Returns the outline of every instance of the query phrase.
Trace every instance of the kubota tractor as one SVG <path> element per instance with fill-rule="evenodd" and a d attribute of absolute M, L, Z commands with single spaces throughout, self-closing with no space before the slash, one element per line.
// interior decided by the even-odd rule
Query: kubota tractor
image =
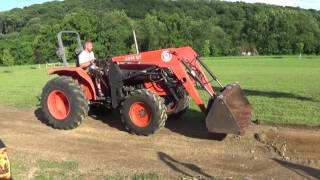
<path fill-rule="evenodd" d="M 49 69 L 49 74 L 59 75 L 47 83 L 43 89 L 41 104 L 44 115 L 50 125 L 54 128 L 66 130 L 76 128 L 86 118 L 91 104 L 98 104 L 102 105 L 106 108 L 119 110 L 121 115 L 122 122 L 129 132 L 139 135 L 150 135 L 165 125 L 168 115 L 178 116 L 188 110 L 189 104 L 189 96 L 199 107 L 202 112 L 206 114 L 205 121 L 208 131 L 217 133 L 243 135 L 245 128 L 249 125 L 251 118 L 252 108 L 240 87 L 238 84 L 231 84 L 223 87 L 216 77 L 203 62 L 199 59 L 197 54 L 191 47 L 171 48 L 126 55 L 103 60 L 98 60 L 95 62 L 99 67 L 101 83 L 104 97 L 97 96 L 97 88 L 92 76 L 84 70 L 76 63 L 78 67 L 69 67 L 65 56 L 62 38 L 62 34 L 75 34 L 77 37 L 77 42 L 78 46 L 75 51 L 77 55 L 82 51 L 82 47 L 80 37 L 77 32 L 69 31 L 63 31 L 58 34 L 58 41 L 59 47 L 58 54 L 63 60 L 65 67 Z M 196 84 L 201 86 L 211 97 L 207 104 L 204 102 L 199 93 Z M 210 80 L 206 76 L 205 72 L 223 88 L 220 92 L 215 92 Z"/>

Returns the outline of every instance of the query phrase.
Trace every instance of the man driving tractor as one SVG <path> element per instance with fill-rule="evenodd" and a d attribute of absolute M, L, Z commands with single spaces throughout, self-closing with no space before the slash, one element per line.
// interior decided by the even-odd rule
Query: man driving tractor
<path fill-rule="evenodd" d="M 59 48 L 57 53 L 62 59 L 65 67 L 53 68 L 48 70 L 48 74 L 55 74 L 59 75 L 48 82 L 43 89 L 41 97 L 42 112 L 49 125 L 57 129 L 62 129 L 66 130 L 78 127 L 88 114 L 91 104 L 103 105 L 107 109 L 114 109 L 119 111 L 121 121 L 129 132 L 139 135 L 151 135 L 164 126 L 169 114 L 178 116 L 187 111 L 189 107 L 189 95 L 206 116 L 205 123 L 209 132 L 220 133 L 225 136 L 229 134 L 243 135 L 247 126 L 251 124 L 252 108 L 239 84 L 234 83 L 223 86 L 207 65 L 200 60 L 198 55 L 191 47 L 169 48 L 131 54 L 100 60 L 95 60 L 92 42 L 88 41 L 82 47 L 80 35 L 74 31 L 62 31 L 57 34 Z M 68 67 L 68 62 L 65 53 L 62 36 L 64 34 L 72 34 L 77 36 L 77 47 L 75 51 L 78 55 L 79 49 L 83 50 L 77 59 L 77 67 Z M 199 84 L 210 97 L 207 106 L 200 95 L 196 85 Z M 219 92 L 215 91 L 206 74 L 220 85 L 223 90 Z M 104 92 L 105 96 L 99 98 Z"/>
<path fill-rule="evenodd" d="M 100 72 L 99 73 L 99 69 L 94 63 L 95 59 L 93 49 L 93 43 L 90 41 L 86 41 L 84 44 L 84 50 L 80 53 L 79 58 L 79 63 L 80 67 L 88 71 L 90 75 L 92 75 L 94 78 L 95 79 L 98 92 L 97 95 L 101 97 L 105 96 L 104 95 L 101 89 L 101 85 L 100 80 L 98 77 Z"/>

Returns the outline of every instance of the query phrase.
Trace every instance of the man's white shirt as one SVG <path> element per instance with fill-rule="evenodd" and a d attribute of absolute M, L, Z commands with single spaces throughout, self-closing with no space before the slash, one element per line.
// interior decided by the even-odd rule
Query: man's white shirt
<path fill-rule="evenodd" d="M 87 62 L 91 61 L 95 59 L 93 51 L 90 52 L 90 53 L 84 50 L 84 51 L 81 52 L 79 56 L 79 63 L 80 65 Z"/>

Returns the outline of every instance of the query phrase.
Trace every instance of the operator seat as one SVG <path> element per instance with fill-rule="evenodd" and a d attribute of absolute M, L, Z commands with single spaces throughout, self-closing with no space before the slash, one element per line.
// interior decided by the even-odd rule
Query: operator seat
<path fill-rule="evenodd" d="M 79 56 L 83 50 L 83 48 L 82 47 L 78 47 L 75 49 L 75 53 L 74 53 L 76 61 L 76 67 L 80 67 L 79 58 Z"/>

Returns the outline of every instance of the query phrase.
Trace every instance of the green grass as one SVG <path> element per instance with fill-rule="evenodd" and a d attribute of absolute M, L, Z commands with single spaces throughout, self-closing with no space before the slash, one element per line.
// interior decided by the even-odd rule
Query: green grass
<path fill-rule="evenodd" d="M 31 108 L 36 107 L 38 101 L 38 97 L 41 93 L 42 88 L 46 82 L 50 78 L 47 74 L 45 68 L 37 69 L 31 68 L 35 66 L 17 66 L 13 68 L 13 73 L 7 72 L 8 68 L 6 67 L 0 67 L 0 103 L 5 105 L 9 105 L 17 107 L 27 108 Z"/>
<path fill-rule="evenodd" d="M 236 58 L 213 58 L 213 61 L 205 61 L 220 78 L 224 83 L 239 82 L 245 91 L 254 107 L 255 111 L 254 118 L 262 122 L 286 124 L 295 124 L 316 125 L 320 125 L 320 57 L 307 57 L 303 58 L 293 57 L 262 57 Z"/>
<path fill-rule="evenodd" d="M 301 58 L 290 56 L 279 57 L 265 56 L 263 57 L 230 57 L 206 58 L 205 62 L 218 76 L 223 83 L 239 82 L 247 94 L 254 107 L 255 111 L 254 119 L 263 122 L 271 123 L 288 124 L 320 125 L 320 57 L 316 57 L 308 56 Z M 46 68 L 34 69 L 29 66 L 14 67 L 14 73 L 4 73 L 9 68 L 0 67 L 0 103 L 3 104 L 26 108 L 34 108 L 38 103 L 37 96 L 39 96 L 42 88 L 50 76 L 46 75 Z M 196 116 L 191 110 L 187 118 Z M 196 106 L 192 103 L 191 108 L 198 111 Z"/>
<path fill-rule="evenodd" d="M 15 154 L 16 157 L 14 159 L 12 158 L 13 156 L 10 157 L 10 163 L 12 175 L 13 176 L 15 180 L 23 180 L 25 178 L 26 172 L 30 171 L 29 170 L 29 167 L 25 161 L 24 163 L 24 158 L 20 156 Z M 18 157 L 20 158 L 18 160 L 17 156 Z"/>
<path fill-rule="evenodd" d="M 53 161 L 43 160 L 39 160 L 37 163 L 37 170 L 34 176 L 34 180 L 43 180 L 62 179 L 77 179 L 80 173 L 78 169 L 78 163 L 73 161 Z"/>

